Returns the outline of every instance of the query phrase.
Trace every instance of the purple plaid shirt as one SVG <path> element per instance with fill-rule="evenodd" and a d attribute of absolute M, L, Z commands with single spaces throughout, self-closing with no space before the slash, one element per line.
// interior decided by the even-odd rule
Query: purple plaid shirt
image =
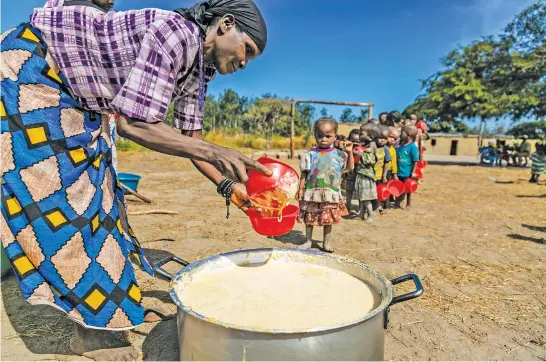
<path fill-rule="evenodd" d="M 214 69 L 202 65 L 202 36 L 197 25 L 174 12 L 157 9 L 147 9 L 105 13 L 91 6 L 63 6 L 64 0 L 48 0 L 44 7 L 35 9 L 31 17 L 31 24 L 39 29 L 61 71 L 66 78 L 76 99 L 84 108 L 102 113 L 118 113 L 151 123 L 161 122 L 165 120 L 169 104 L 174 101 L 175 127 L 185 130 L 200 130 L 203 124 L 203 105 L 200 100 L 206 92 L 206 82 L 214 77 Z"/>

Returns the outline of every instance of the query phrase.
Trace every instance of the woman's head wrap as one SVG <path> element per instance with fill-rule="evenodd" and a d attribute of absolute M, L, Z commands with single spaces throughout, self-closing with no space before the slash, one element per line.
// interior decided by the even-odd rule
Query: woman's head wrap
<path fill-rule="evenodd" d="M 193 21 L 205 32 L 208 25 L 210 25 L 215 18 L 230 14 L 234 15 L 237 26 L 244 32 L 254 41 L 262 53 L 264 51 L 267 41 L 267 30 L 265 22 L 258 8 L 252 0 L 210 0 L 196 4 L 192 8 L 185 9 L 180 9 L 174 10 L 185 18 Z"/>

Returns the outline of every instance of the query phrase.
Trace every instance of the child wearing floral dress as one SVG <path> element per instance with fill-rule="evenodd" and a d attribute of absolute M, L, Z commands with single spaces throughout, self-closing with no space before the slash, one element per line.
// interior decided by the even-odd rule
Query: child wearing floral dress
<path fill-rule="evenodd" d="M 332 225 L 340 223 L 342 216 L 349 215 L 341 196 L 341 175 L 343 170 L 354 168 L 354 162 L 352 150 L 353 146 L 351 141 L 344 142 L 342 150 L 333 147 L 336 137 L 338 125 L 332 118 L 321 118 L 315 123 L 314 132 L 317 146 L 306 153 L 305 157 L 302 158 L 300 167 L 302 173 L 297 198 L 300 203 L 300 214 L 298 221 L 306 224 L 306 242 L 298 248 L 303 249 L 309 249 L 312 245 L 313 226 L 322 226 L 324 230 L 323 251 L 333 252 L 332 242 Z"/>

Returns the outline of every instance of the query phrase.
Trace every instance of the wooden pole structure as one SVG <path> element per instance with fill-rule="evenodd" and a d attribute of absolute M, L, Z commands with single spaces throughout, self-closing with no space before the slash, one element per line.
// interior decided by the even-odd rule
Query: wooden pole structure
<path fill-rule="evenodd" d="M 478 141 L 478 149 L 482 147 L 483 139 L 483 135 L 485 127 L 485 120 L 483 119 L 481 119 L 480 126 Z"/>
<path fill-rule="evenodd" d="M 295 157 L 295 128 L 294 124 L 295 106 L 295 102 L 291 101 L 290 121 L 290 159 L 294 159 Z"/>
<path fill-rule="evenodd" d="M 368 107 L 368 120 L 369 120 L 373 118 L 373 104 L 370 103 Z"/>

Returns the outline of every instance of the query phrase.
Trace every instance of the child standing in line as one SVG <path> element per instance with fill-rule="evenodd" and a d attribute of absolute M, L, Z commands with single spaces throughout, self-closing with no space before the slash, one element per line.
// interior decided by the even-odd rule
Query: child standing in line
<path fill-rule="evenodd" d="M 312 245 L 313 226 L 322 226 L 324 230 L 324 236 L 323 251 L 333 252 L 332 226 L 339 223 L 342 216 L 349 215 L 341 196 L 341 175 L 343 170 L 354 168 L 353 147 L 351 141 L 345 141 L 343 151 L 333 147 L 336 137 L 338 126 L 336 121 L 330 118 L 321 118 L 315 123 L 314 132 L 317 146 L 306 153 L 305 157 L 302 158 L 300 167 L 302 173 L 297 198 L 300 203 L 300 213 L 298 221 L 306 224 L 306 242 L 298 249 L 309 249 Z"/>
<path fill-rule="evenodd" d="M 398 171 L 397 173 L 398 179 L 404 182 L 408 179 L 415 177 L 414 171 L 415 165 L 419 160 L 419 152 L 417 146 L 414 141 L 417 134 L 417 128 L 413 125 L 403 127 L 401 134 L 401 144 L 397 150 L 397 163 Z M 411 193 L 408 193 L 398 198 L 396 204 L 397 208 L 403 208 L 402 203 L 405 197 L 407 197 L 406 207 L 411 207 Z"/>
<path fill-rule="evenodd" d="M 379 133 L 375 140 L 376 146 L 377 146 L 376 153 L 376 157 L 377 159 L 375 167 L 376 179 L 376 184 L 378 185 L 387 183 L 387 179 L 388 171 L 390 167 L 390 163 L 392 159 L 390 154 L 389 147 L 386 145 L 389 134 L 389 127 L 379 125 Z M 378 210 L 382 214 L 384 211 L 383 207 L 380 203 L 376 201 L 373 205 L 374 210 Z"/>
<path fill-rule="evenodd" d="M 378 126 L 372 123 L 367 123 L 360 127 L 360 141 L 366 148 L 365 152 L 359 153 L 360 159 L 356 169 L 355 194 L 359 201 L 359 217 L 369 223 L 373 222 L 373 207 L 372 202 L 377 200 L 377 195 L 375 169 L 376 161 L 377 163 L 376 150 L 377 146 L 373 140 L 379 135 L 379 130 Z"/>
<path fill-rule="evenodd" d="M 387 145 L 389 149 L 389 153 L 391 157 L 391 161 L 389 165 L 389 169 L 387 175 L 387 181 L 390 181 L 394 179 L 398 180 L 397 171 L 398 173 L 397 160 L 397 155 L 396 146 L 398 142 L 399 144 L 400 132 L 394 127 L 389 127 L 389 134 L 387 140 Z M 395 197 L 391 196 L 389 201 L 385 202 L 383 206 L 387 209 L 391 207 L 391 202 L 395 202 Z"/>
<path fill-rule="evenodd" d="M 535 143 L 536 152 L 531 155 L 531 178 L 528 182 L 534 183 L 538 183 L 538 180 L 541 174 L 545 173 L 546 161 L 546 143 Z"/>
<path fill-rule="evenodd" d="M 356 164 L 353 168 L 348 170 L 345 175 L 346 204 L 347 209 L 351 214 L 351 205 L 355 189 L 356 173 Z M 353 145 L 353 148 L 359 145 L 360 137 L 360 129 L 353 129 L 350 133 L 348 139 Z"/>

